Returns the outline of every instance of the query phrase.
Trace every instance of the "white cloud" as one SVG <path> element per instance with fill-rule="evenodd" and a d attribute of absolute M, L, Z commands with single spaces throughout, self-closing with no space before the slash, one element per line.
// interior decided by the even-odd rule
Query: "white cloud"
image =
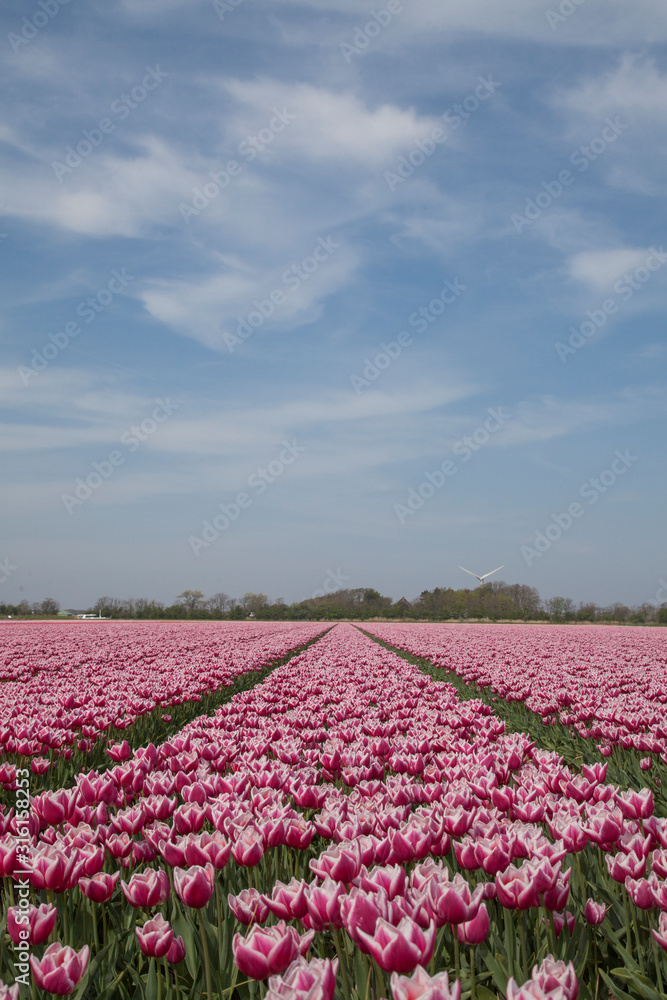
<path fill-rule="evenodd" d="M 328 245 L 329 235 L 303 243 L 311 253 L 286 256 L 280 266 L 262 270 L 227 258 L 225 272 L 199 280 L 163 280 L 148 286 L 140 295 L 149 313 L 176 330 L 214 350 L 225 352 L 238 349 L 243 343 L 237 332 L 260 338 L 273 331 L 291 329 L 313 322 L 321 316 L 324 301 L 332 294 L 348 286 L 359 266 L 360 258 L 356 251 L 333 240 Z M 293 264 L 301 268 L 304 257 L 311 257 L 315 248 L 321 256 L 328 254 L 309 275 L 304 269 L 293 271 Z M 323 250 L 327 245 L 333 248 L 330 252 Z M 251 325 L 246 319 L 252 314 Z M 245 319 L 246 326 L 239 325 Z"/>
<path fill-rule="evenodd" d="M 625 0 L 606 0 L 603 18 L 598 6 L 590 2 L 574 7 L 572 15 L 552 27 L 545 14 L 550 10 L 558 12 L 561 4 L 556 0 L 548 5 L 535 6 L 534 0 L 461 0 L 403 0 L 404 12 L 396 18 L 402 31 L 417 31 L 431 38 L 437 33 L 472 33 L 486 36 L 540 40 L 551 44 L 580 45 L 588 47 L 639 42 L 657 42 L 667 38 L 667 11 L 662 0 L 635 0 L 631 7 Z M 281 0 L 284 4 L 321 11 L 348 12 L 356 24 L 363 26 L 369 19 L 370 11 L 359 7 L 359 0 Z"/>
<path fill-rule="evenodd" d="M 601 291 L 610 287 L 615 279 L 643 264 L 650 252 L 648 248 L 644 249 L 636 248 L 621 248 L 612 250 L 582 251 L 571 257 L 567 263 L 567 269 L 569 276 L 575 280 L 588 285 L 594 291 Z"/>
<path fill-rule="evenodd" d="M 180 226 L 182 222 L 178 212 L 178 204 L 201 179 L 203 170 L 190 169 L 179 154 L 163 140 L 149 136 L 135 144 L 136 154 L 124 158 L 104 147 L 59 182 L 52 171 L 51 183 L 44 183 L 43 171 L 51 165 L 45 160 L 40 166 L 24 165 L 12 170 L 6 165 L 0 177 L 7 196 L 6 213 L 40 223 L 46 223 L 89 236 L 113 236 L 138 237 L 156 225 Z"/>
<path fill-rule="evenodd" d="M 246 110 L 242 117 L 238 117 L 235 126 L 241 140 L 247 131 L 266 124 L 271 117 L 273 108 L 285 109 L 295 117 L 274 140 L 277 148 L 283 152 L 288 149 L 294 154 L 307 157 L 310 161 L 324 161 L 343 169 L 360 164 L 370 169 L 378 170 L 399 153 L 430 132 L 437 125 L 437 119 L 418 115 L 413 109 L 403 110 L 395 105 L 383 104 L 371 111 L 360 98 L 349 92 L 336 92 L 304 83 L 285 83 L 278 80 L 225 80 L 222 85 Z"/>
<path fill-rule="evenodd" d="M 589 76 L 575 85 L 558 91 L 554 97 L 554 105 L 567 109 L 579 117 L 583 115 L 589 118 L 602 120 L 608 114 L 623 114 L 635 120 L 639 116 L 658 120 L 663 127 L 667 106 L 667 76 L 658 70 L 653 60 L 630 53 L 625 53 L 614 68 L 596 76 Z"/>

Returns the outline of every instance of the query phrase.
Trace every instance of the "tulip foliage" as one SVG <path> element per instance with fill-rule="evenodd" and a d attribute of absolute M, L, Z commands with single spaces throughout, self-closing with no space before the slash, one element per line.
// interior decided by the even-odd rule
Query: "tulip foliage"
<path fill-rule="evenodd" d="M 655 788 L 608 782 L 609 759 L 582 760 L 562 718 L 562 752 L 541 745 L 479 697 L 462 696 L 442 674 L 444 654 L 436 644 L 429 657 L 443 662 L 430 673 L 346 623 L 332 628 L 292 625 L 275 635 L 273 622 L 247 629 L 249 671 L 291 648 L 308 645 L 282 664 L 256 675 L 257 683 L 174 730 L 165 723 L 165 738 L 129 745 L 104 767 L 77 769 L 73 757 L 61 786 L 41 789 L 31 802 L 29 863 L 20 849 L 11 778 L 7 777 L 0 821 L 0 866 L 4 887 L 0 920 L 0 977 L 8 985 L 17 979 L 18 941 L 28 941 L 35 996 L 74 996 L 81 1000 L 183 1000 L 194 997 L 212 1000 L 490 1000 L 661 999 L 667 968 L 667 819 L 657 814 Z M 239 649 L 244 630 L 198 623 L 203 639 L 189 632 L 193 656 L 182 661 L 182 703 L 222 682 L 211 665 L 211 648 L 245 674 Z M 133 666 L 131 637 L 114 623 L 128 667 L 128 690 L 134 690 L 143 671 L 148 699 L 167 705 L 171 689 L 147 660 L 162 662 L 155 637 L 172 627 L 131 623 L 143 666 Z M 372 627 L 377 636 L 424 657 L 429 651 L 420 626 Z M 31 903 L 14 896 L 17 871 L 28 863 Z M 64 684 L 44 665 L 32 679 L 64 694 Z M 74 688 L 68 672 L 80 713 L 89 709 L 85 686 Z M 51 728 L 75 708 L 47 711 Z M 0 986 L 0 998 L 17 996 L 14 985 Z M 615 749 L 615 767 L 633 750 Z M 645 676 L 637 670 L 636 691 L 645 691 Z M 14 732 L 22 708 L 5 725 Z M 118 692 L 110 686 L 102 710 Z M 39 664 L 38 649 L 31 647 L 30 661 Z M 44 651 L 55 641 L 45 632 Z M 121 686 L 123 672 L 109 672 Z M 464 651 L 456 650 L 458 674 Z M 110 633 L 102 643 L 112 653 Z"/>

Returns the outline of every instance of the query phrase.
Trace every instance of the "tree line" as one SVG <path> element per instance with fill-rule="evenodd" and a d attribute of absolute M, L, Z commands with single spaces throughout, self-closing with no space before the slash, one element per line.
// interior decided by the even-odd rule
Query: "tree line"
<path fill-rule="evenodd" d="M 288 604 L 281 598 L 270 601 L 266 594 L 249 592 L 237 599 L 221 591 L 207 598 L 201 590 L 185 590 L 169 605 L 146 598 L 125 599 L 106 596 L 99 598 L 88 611 L 112 619 L 137 619 L 266 620 L 365 620 L 377 618 L 411 620 L 489 620 L 651 624 L 667 624 L 667 603 L 658 607 L 647 602 L 638 606 L 630 607 L 618 602 L 605 607 L 591 602 L 575 603 L 572 599 L 560 596 L 543 600 L 535 587 L 494 581 L 472 589 L 437 588 L 424 591 L 411 601 L 404 598 L 395 601 L 371 588 L 340 589 L 328 594 Z M 31 605 L 26 600 L 17 605 L 0 604 L 0 616 L 56 616 L 61 608 L 55 599 L 47 598 Z"/>

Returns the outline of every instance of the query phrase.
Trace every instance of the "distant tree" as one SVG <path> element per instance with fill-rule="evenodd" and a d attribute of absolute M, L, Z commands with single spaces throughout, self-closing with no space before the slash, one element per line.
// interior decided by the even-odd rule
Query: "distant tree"
<path fill-rule="evenodd" d="M 571 620 L 574 616 L 575 611 L 573 599 L 558 596 L 545 601 L 546 609 L 551 619 L 555 621 Z"/>
<path fill-rule="evenodd" d="M 177 602 L 181 603 L 188 614 L 191 614 L 200 609 L 204 603 L 205 597 L 204 593 L 200 590 L 193 590 L 187 589 L 176 597 Z"/>
<path fill-rule="evenodd" d="M 663 605 L 658 609 L 656 619 L 659 624 L 667 624 L 667 606 Z"/>
<path fill-rule="evenodd" d="M 218 592 L 211 597 L 206 601 L 208 608 L 212 611 L 226 612 L 231 607 L 231 599 L 225 592 Z"/>
<path fill-rule="evenodd" d="M 56 615 L 60 609 L 59 603 L 53 598 L 46 598 L 41 602 L 40 609 L 42 615 Z"/>
<path fill-rule="evenodd" d="M 269 603 L 267 595 L 263 593 L 246 592 L 243 596 L 241 603 L 242 607 L 246 614 L 252 613 L 256 614 L 268 606 Z"/>

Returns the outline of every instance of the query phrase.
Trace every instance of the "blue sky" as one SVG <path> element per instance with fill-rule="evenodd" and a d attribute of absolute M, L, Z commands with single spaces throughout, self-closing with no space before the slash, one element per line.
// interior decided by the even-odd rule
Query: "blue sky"
<path fill-rule="evenodd" d="M 667 573 L 664 536 L 665 302 L 667 254 L 664 207 L 667 9 L 657 0 L 541 4 L 532 0 L 394 0 L 369 7 L 354 0 L 117 0 L 34 4 L 9 0 L 2 9 L 3 81 L 0 247 L 2 283 L 2 517 L 0 600 L 59 598 L 64 606 L 87 606 L 102 594 L 171 600 L 185 587 L 240 595 L 250 589 L 296 601 L 339 583 L 411 598 L 427 587 L 467 585 L 459 563 L 481 573 L 504 563 L 500 578 L 599 603 L 652 601 Z"/>

